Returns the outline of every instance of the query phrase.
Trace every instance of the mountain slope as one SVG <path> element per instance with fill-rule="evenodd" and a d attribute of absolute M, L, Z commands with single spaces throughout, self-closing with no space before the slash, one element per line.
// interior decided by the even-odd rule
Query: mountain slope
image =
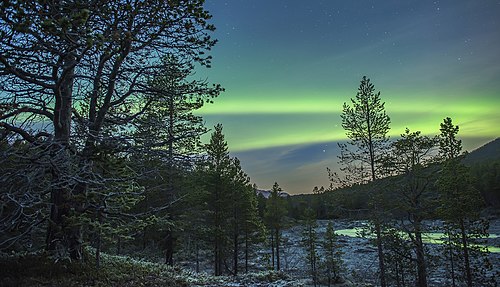
<path fill-rule="evenodd" d="M 500 138 L 498 138 L 474 150 L 468 154 L 464 160 L 464 163 L 468 165 L 473 165 L 477 164 L 491 161 L 500 160 Z"/>

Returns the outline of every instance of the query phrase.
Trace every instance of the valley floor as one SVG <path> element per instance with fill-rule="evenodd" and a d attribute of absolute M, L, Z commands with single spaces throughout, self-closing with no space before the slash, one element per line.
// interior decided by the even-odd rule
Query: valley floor
<path fill-rule="evenodd" d="M 224 286 L 241 287 L 245 286 L 256 287 L 272 286 L 276 287 L 297 286 L 312 286 L 306 262 L 304 249 L 301 244 L 302 226 L 295 226 L 286 230 L 283 235 L 285 240 L 283 248 L 282 259 L 283 272 L 265 271 L 251 273 L 235 277 L 229 276 L 216 277 L 202 273 L 196 273 L 184 267 L 168 267 L 163 264 L 153 263 L 122 256 L 112 256 L 103 254 L 100 268 L 95 267 L 92 251 L 87 251 L 87 261 L 78 263 L 65 261 L 56 262 L 43 253 L 33 254 L 19 254 L 13 255 L 3 254 L 0 258 L 0 286 L 122 286 L 126 287 L 139 286 Z M 344 274 L 345 282 L 334 286 L 376 286 L 377 278 L 377 260 L 375 248 L 369 243 L 367 239 L 343 235 L 339 237 L 342 248 L 345 267 Z M 430 269 L 429 276 L 430 286 L 447 286 L 446 271 L 439 267 Z M 336 230 L 351 229 L 364 225 L 363 221 L 338 221 L 332 221 Z M 495 271 L 500 269 L 500 253 L 491 253 L 489 257 Z M 492 220 L 490 224 L 490 234 L 500 234 L 500 220 Z M 319 220 L 317 229 L 319 239 L 324 234 L 328 221 Z M 500 248 L 500 237 L 488 239 L 488 245 Z M 435 244 L 429 244 L 429 250 L 433 250 Z M 254 267 L 259 268 L 258 263 L 254 263 Z"/>

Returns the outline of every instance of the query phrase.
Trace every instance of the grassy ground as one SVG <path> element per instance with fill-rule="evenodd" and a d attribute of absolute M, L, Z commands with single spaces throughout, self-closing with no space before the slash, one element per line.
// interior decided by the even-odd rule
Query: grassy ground
<path fill-rule="evenodd" d="M 79 262 L 71 262 L 68 260 L 57 260 L 43 253 L 38 254 L 8 255 L 1 256 L 0 261 L 0 286 L 121 286 L 190 286 L 186 279 L 176 274 L 182 273 L 174 268 L 161 265 L 138 261 L 127 257 L 102 255 L 100 268 L 96 267 L 95 262 L 90 253 L 85 254 L 86 260 Z"/>
<path fill-rule="evenodd" d="M 205 274 L 198 274 L 175 267 L 171 267 L 161 264 L 157 264 L 145 261 L 136 260 L 129 257 L 102 255 L 100 268 L 96 267 L 94 256 L 91 252 L 86 252 L 83 262 L 71 262 L 67 260 L 57 260 L 44 253 L 11 255 L 5 254 L 0 254 L 0 286 L 56 286 L 60 287 L 79 286 L 118 286 L 122 287 L 135 286 L 160 286 L 165 287 L 174 286 L 178 287 L 189 286 L 302 286 L 301 282 L 292 280 L 283 274 L 274 272 L 265 272 L 249 274 L 239 277 L 216 277 Z"/>

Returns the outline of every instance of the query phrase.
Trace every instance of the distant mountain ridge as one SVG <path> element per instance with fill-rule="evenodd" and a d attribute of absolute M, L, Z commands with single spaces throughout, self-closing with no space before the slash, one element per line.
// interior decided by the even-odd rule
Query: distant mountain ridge
<path fill-rule="evenodd" d="M 269 198 L 271 194 L 271 190 L 263 190 L 257 189 L 256 192 L 257 196 L 262 195 L 265 199 Z M 289 193 L 282 191 L 279 194 L 280 197 L 289 197 L 290 195 Z"/>
<path fill-rule="evenodd" d="M 463 162 L 468 165 L 472 165 L 485 162 L 500 160 L 500 138 L 498 138 L 472 151 L 464 158 Z"/>
<path fill-rule="evenodd" d="M 475 186 L 481 193 L 487 205 L 500 210 L 500 184 L 499 180 L 500 170 L 500 138 L 497 138 L 470 152 L 463 158 L 463 163 L 469 167 L 471 174 L 476 180 Z M 340 210 L 338 206 L 351 210 L 364 210 L 369 208 L 367 201 L 371 183 L 361 185 L 356 185 L 349 187 L 342 188 L 331 191 L 327 191 L 320 195 L 322 204 L 329 207 Z M 310 204 L 317 195 L 313 194 L 292 195 L 292 205 L 298 207 Z M 398 180 L 398 176 L 381 179 L 389 183 L 392 181 Z M 332 213 L 341 212 L 334 216 L 342 216 L 343 212 L 334 210 Z M 432 169 L 436 170 L 437 166 L 433 166 Z"/>

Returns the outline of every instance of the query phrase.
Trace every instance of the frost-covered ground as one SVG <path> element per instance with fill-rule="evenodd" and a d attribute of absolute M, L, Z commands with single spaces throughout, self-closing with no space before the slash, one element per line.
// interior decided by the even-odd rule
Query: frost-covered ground
<path fill-rule="evenodd" d="M 352 236 L 340 235 L 339 240 L 343 253 L 342 257 L 345 265 L 344 277 L 350 281 L 360 283 L 372 283 L 376 282 L 377 259 L 375 247 L 371 246 L 367 239 L 355 237 L 353 232 Z M 291 273 L 298 277 L 306 278 L 309 277 L 305 251 L 301 243 L 302 231 L 302 226 L 295 226 L 284 231 L 283 234 L 284 241 L 283 248 L 283 264 L 285 272 Z M 353 229 L 361 226 L 366 223 L 360 221 L 332 220 L 332 224 L 335 230 Z M 318 220 L 317 234 L 319 239 L 323 238 L 325 234 L 327 224 L 331 221 L 323 220 Z M 322 254 L 322 250 L 320 246 L 317 253 Z"/>
<path fill-rule="evenodd" d="M 196 286 L 252 286 L 256 287 L 265 286 L 310 286 L 311 282 L 306 259 L 306 252 L 301 242 L 303 226 L 296 225 L 283 231 L 283 245 L 281 251 L 281 265 L 283 273 L 270 273 L 265 271 L 269 266 L 269 250 L 268 246 L 262 246 L 255 259 L 251 262 L 252 270 L 262 270 L 261 272 L 235 277 L 218 277 L 209 276 L 210 280 L 201 285 L 192 285 Z M 345 235 L 339 235 L 339 241 L 342 250 L 345 269 L 342 277 L 347 281 L 343 284 L 335 286 L 377 286 L 378 279 L 378 261 L 376 249 L 367 239 L 357 237 L 353 229 L 361 227 L 367 223 L 363 221 L 341 220 L 318 220 L 317 234 L 319 239 L 323 239 L 328 221 L 333 224 L 334 229 Z M 447 270 L 438 264 L 430 264 L 429 271 L 429 286 L 447 286 Z M 500 253 L 496 252 L 489 255 L 494 271 L 500 270 Z M 490 234 L 500 235 L 500 219 L 490 221 Z M 440 253 L 440 246 L 436 244 L 426 244 L 427 250 L 438 257 Z M 493 236 L 487 242 L 488 246 L 500 248 L 500 237 Z M 440 222 L 425 222 L 428 227 L 438 227 Z M 267 276 L 276 277 L 274 278 L 261 280 Z M 321 247 L 317 252 L 322 253 Z M 208 268 L 205 272 L 210 273 Z M 199 278 L 194 281 L 200 282 Z"/>
<path fill-rule="evenodd" d="M 334 229 L 345 235 L 340 235 L 339 240 L 343 253 L 343 258 L 345 266 L 344 277 L 349 281 L 376 285 L 377 281 L 378 262 L 377 251 L 375 247 L 370 243 L 368 239 L 357 237 L 353 229 L 361 227 L 367 222 L 361 221 L 335 220 L 330 221 L 326 220 L 318 220 L 318 225 L 317 232 L 320 239 L 324 236 L 328 222 L 332 222 Z M 301 240 L 302 226 L 295 226 L 282 233 L 285 239 L 283 256 L 285 271 L 295 275 L 297 277 L 304 278 L 308 276 L 307 271 L 308 267 L 304 259 L 306 255 L 304 249 L 301 245 Z M 493 266 L 493 272 L 500 270 L 500 236 L 500 219 L 490 221 L 490 230 L 491 238 L 487 240 L 486 244 L 491 247 L 494 247 L 496 252 L 490 253 L 489 259 Z M 430 286 L 446 286 L 447 270 L 438 265 L 436 266 L 430 266 L 428 271 Z M 427 250 L 432 254 L 439 257 L 441 250 L 439 244 L 426 244 Z M 435 228 L 439 226 L 439 222 L 426 222 L 427 226 Z M 321 247 L 319 252 L 321 255 Z"/>

